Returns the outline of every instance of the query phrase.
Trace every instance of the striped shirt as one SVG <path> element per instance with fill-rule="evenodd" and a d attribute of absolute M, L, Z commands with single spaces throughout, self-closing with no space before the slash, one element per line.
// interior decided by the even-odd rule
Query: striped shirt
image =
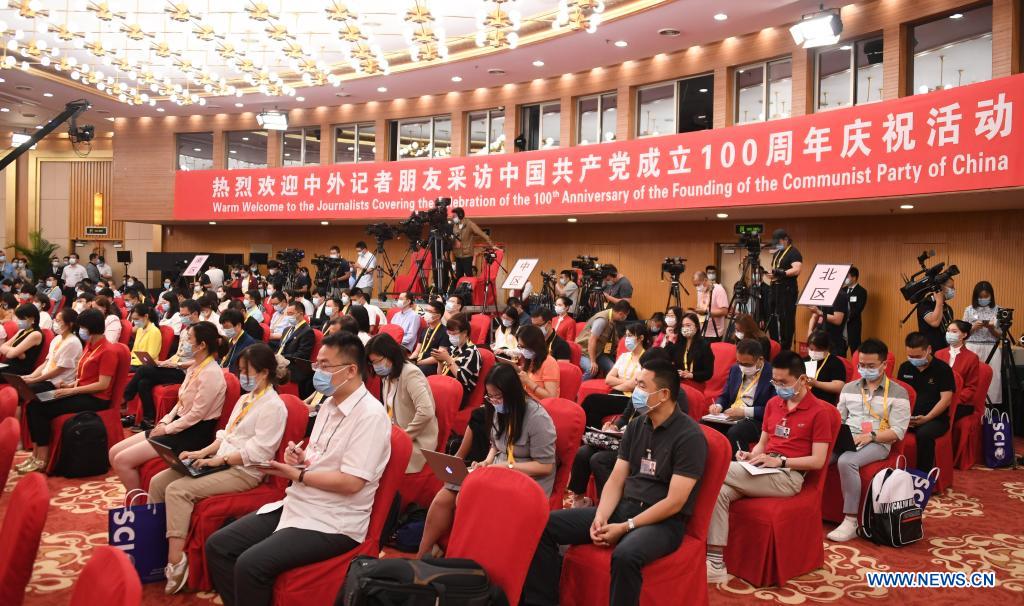
<path fill-rule="evenodd" d="M 845 384 L 840 394 L 837 406 L 843 421 L 850 429 L 853 436 L 861 435 L 862 431 L 862 424 L 867 421 L 871 422 L 872 430 L 877 432 L 882 430 L 882 421 L 885 421 L 886 428 L 894 430 L 899 439 L 903 439 L 907 430 L 911 414 L 911 410 L 908 391 L 901 385 L 890 379 L 884 379 L 873 392 L 868 392 L 867 382 L 862 379 Z M 888 450 L 892 444 L 881 444 Z M 888 394 L 886 398 L 886 383 L 888 383 Z"/>

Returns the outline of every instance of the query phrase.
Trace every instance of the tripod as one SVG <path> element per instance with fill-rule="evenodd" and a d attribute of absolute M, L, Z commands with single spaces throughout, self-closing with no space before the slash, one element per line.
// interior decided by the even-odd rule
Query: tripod
<path fill-rule="evenodd" d="M 378 289 L 378 298 L 382 301 L 386 301 L 386 294 L 384 282 L 384 275 L 387 274 L 390 279 L 388 286 L 393 285 L 396 275 L 396 271 L 384 246 L 384 240 L 378 237 L 375 252 L 375 267 L 373 271 L 375 275 L 375 279 Z M 355 283 L 357 286 L 360 280 L 366 272 L 365 267 L 356 279 Z M 405 258 L 404 255 L 399 264 L 399 268 L 404 262 Z M 385 263 L 387 267 L 385 270 Z"/>
<path fill-rule="evenodd" d="M 491 277 L 491 263 L 485 254 L 483 261 L 484 299 L 481 311 L 486 314 L 488 304 L 492 296 L 491 292 L 492 288 L 496 291 L 495 279 L 497 275 Z M 494 312 L 497 313 L 497 297 L 495 293 L 493 296 L 493 302 Z M 546 279 L 545 281 L 545 293 L 548 286 Z M 499 264 L 500 269 L 506 269 L 500 263 Z"/>
<path fill-rule="evenodd" d="M 670 273 L 670 283 L 667 300 L 665 308 L 666 310 L 672 307 L 677 307 L 682 308 L 680 289 L 681 289 L 689 295 L 689 291 L 682 287 L 679 279 L 681 274 L 674 273 Z"/>
<path fill-rule="evenodd" d="M 1014 393 L 1021 385 L 1021 380 L 1013 361 L 1013 350 L 1012 346 L 1013 338 L 1010 332 L 1013 321 L 1009 318 L 1000 318 L 998 322 L 1001 333 L 999 340 L 985 360 L 985 364 L 990 364 L 997 350 L 1001 350 L 1000 370 L 1003 390 L 1008 411 L 1009 425 L 1008 447 L 1013 451 L 1013 441 L 1015 426 L 1015 408 Z M 1014 450 L 1011 457 L 1011 465 L 1014 470 L 1024 464 L 1024 457 L 1018 458 Z M 999 310 L 1013 313 L 1013 310 Z"/>

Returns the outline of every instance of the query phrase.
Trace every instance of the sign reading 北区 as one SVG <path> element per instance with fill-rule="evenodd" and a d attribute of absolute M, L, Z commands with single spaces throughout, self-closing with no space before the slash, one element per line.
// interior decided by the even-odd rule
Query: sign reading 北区
<path fill-rule="evenodd" d="M 798 301 L 798 305 L 821 307 L 831 307 L 843 287 L 845 279 L 852 265 L 818 264 L 811 273 L 804 287 L 804 291 Z"/>
<path fill-rule="evenodd" d="M 247 170 L 178 171 L 176 175 L 174 220 L 354 219 L 365 220 L 399 218 L 429 207 L 436 197 L 449 197 L 476 216 L 573 215 L 630 211 L 657 211 L 850 199 L 1024 186 L 1024 74 L 938 92 L 782 120 L 675 135 L 543 151 L 435 159 Z"/>

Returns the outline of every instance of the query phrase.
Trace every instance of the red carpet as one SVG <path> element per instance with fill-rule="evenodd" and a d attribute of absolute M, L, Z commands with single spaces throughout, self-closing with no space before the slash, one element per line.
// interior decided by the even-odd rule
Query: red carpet
<path fill-rule="evenodd" d="M 900 549 L 878 547 L 859 539 L 843 544 L 826 543 L 826 560 L 824 568 L 791 581 L 783 587 L 758 589 L 736 579 L 711 590 L 711 604 L 781 603 L 786 604 L 845 603 L 874 603 L 892 597 L 905 604 L 1024 604 L 1024 471 L 977 469 L 955 473 L 955 490 L 932 498 L 925 515 L 926 540 Z M 106 510 L 120 506 L 124 490 L 113 476 L 80 480 L 50 478 L 51 506 L 34 572 L 25 600 L 27 606 L 66 605 L 78 571 L 84 566 L 94 545 L 106 544 Z M 872 588 L 866 582 L 865 571 L 995 571 L 996 587 L 991 589 L 894 589 Z M 144 604 L 184 605 L 222 603 L 214 593 L 184 593 L 172 597 L 164 596 L 162 582 L 144 586 Z M 10 493 L 19 476 L 13 471 L 3 492 Z M 11 497 L 6 493 L 0 501 L 0 515 L 5 511 Z"/>

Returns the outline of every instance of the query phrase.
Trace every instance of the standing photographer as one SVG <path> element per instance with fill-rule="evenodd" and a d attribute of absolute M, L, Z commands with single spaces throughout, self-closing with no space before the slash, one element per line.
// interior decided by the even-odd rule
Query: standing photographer
<path fill-rule="evenodd" d="M 604 266 L 603 277 L 604 282 L 603 289 L 603 294 L 606 305 L 606 309 L 622 301 L 630 302 L 633 295 L 633 288 L 631 283 L 628 278 L 619 274 L 617 269 L 614 265 L 608 264 Z"/>
<path fill-rule="evenodd" d="M 795 328 L 796 305 L 798 294 L 797 279 L 802 269 L 802 254 L 793 245 L 792 239 L 786 231 L 780 228 L 772 233 L 774 252 L 771 263 L 771 295 L 769 301 L 769 317 L 775 316 L 768 326 L 770 336 L 779 342 L 783 350 L 791 349 Z"/>
<path fill-rule="evenodd" d="M 938 351 L 948 346 L 945 340 L 946 327 L 953 319 L 953 313 L 951 308 L 946 302 L 952 300 L 955 295 L 954 281 L 951 277 L 940 285 L 939 289 L 920 302 L 917 307 L 918 331 L 925 335 L 933 352 Z"/>
<path fill-rule="evenodd" d="M 568 298 L 571 303 L 568 309 L 568 314 L 575 314 L 578 305 L 580 294 L 579 286 L 575 280 L 577 275 L 575 271 L 571 270 L 562 270 L 555 286 L 556 296 Z"/>
<path fill-rule="evenodd" d="M 453 216 L 452 220 L 454 237 L 453 250 L 455 261 L 455 282 L 464 277 L 472 277 L 474 273 L 474 249 L 477 237 L 484 239 L 490 246 L 494 246 L 493 240 L 474 222 L 465 217 L 465 211 L 460 206 L 452 209 Z"/>
<path fill-rule="evenodd" d="M 356 255 L 356 259 L 352 266 L 352 274 L 349 280 L 349 284 L 351 288 L 360 288 L 370 299 L 372 292 L 374 278 L 373 272 L 376 267 L 376 259 L 374 254 L 369 251 L 366 242 L 360 241 L 355 244 Z"/>

